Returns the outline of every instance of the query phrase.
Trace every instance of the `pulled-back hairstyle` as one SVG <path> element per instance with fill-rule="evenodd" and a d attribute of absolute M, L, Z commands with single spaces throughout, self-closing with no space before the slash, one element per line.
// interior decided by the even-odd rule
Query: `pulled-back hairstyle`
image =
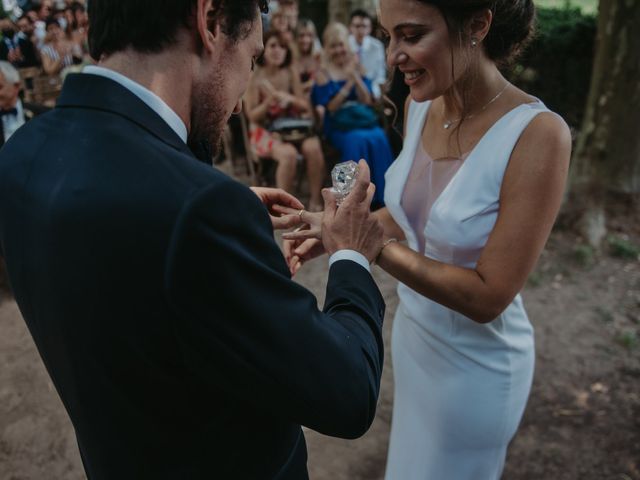
<path fill-rule="evenodd" d="M 469 40 L 465 37 L 464 28 L 473 15 L 489 8 L 494 16 L 489 32 L 483 41 L 483 46 L 488 57 L 497 64 L 502 66 L 510 63 L 526 46 L 532 37 L 535 29 L 536 12 L 533 0 L 417 0 L 422 3 L 429 4 L 438 8 L 443 15 L 448 27 L 452 40 L 462 42 Z"/>
<path fill-rule="evenodd" d="M 447 25 L 452 45 L 458 45 L 464 51 L 469 51 L 471 41 L 464 29 L 475 15 L 487 9 L 491 10 L 493 18 L 489 31 L 481 44 L 488 58 L 501 68 L 510 64 L 526 46 L 532 37 L 535 29 L 536 11 L 532 0 L 418 0 L 416 1 L 436 7 L 442 14 Z M 452 130 L 450 140 L 456 132 L 458 150 L 460 150 L 459 136 L 461 127 L 468 115 L 469 92 L 477 74 L 477 63 L 471 61 L 469 73 L 462 78 L 460 83 L 461 105 L 461 113 L 460 120 Z M 452 88 L 444 94 L 455 101 Z M 454 62 L 452 61 L 452 77 L 456 76 L 453 70 Z"/>
<path fill-rule="evenodd" d="M 177 33 L 180 27 L 192 27 L 196 8 L 197 0 L 91 0 L 88 5 L 89 25 L 88 39 L 91 56 L 98 61 L 102 55 L 112 54 L 130 47 L 137 51 L 145 53 L 156 53 L 175 43 Z M 268 0 L 214 0 L 213 4 L 216 13 L 208 18 L 211 29 L 219 21 L 223 32 L 233 40 L 237 40 L 247 35 L 256 17 L 257 8 L 265 14 L 268 10 Z"/>

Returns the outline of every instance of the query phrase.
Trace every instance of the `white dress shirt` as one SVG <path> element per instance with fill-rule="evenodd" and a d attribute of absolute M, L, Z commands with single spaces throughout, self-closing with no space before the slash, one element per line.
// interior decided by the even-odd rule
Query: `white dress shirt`
<path fill-rule="evenodd" d="M 180 117 L 157 95 L 145 87 L 125 76 L 112 70 L 103 67 L 91 65 L 84 68 L 82 73 L 97 75 L 108 78 L 122 85 L 138 97 L 162 118 L 178 135 L 186 144 L 188 134 L 186 126 Z M 330 266 L 337 261 L 342 260 L 352 260 L 370 271 L 369 263 L 364 255 L 352 250 L 341 250 L 334 253 L 329 259 Z"/>
<path fill-rule="evenodd" d="M 361 45 L 358 44 L 354 36 L 350 34 L 349 43 L 351 48 L 358 56 L 360 63 L 364 68 L 367 76 L 372 82 L 373 93 L 376 98 L 380 98 L 381 94 L 381 87 L 386 81 L 387 73 L 385 48 L 382 42 L 371 36 L 365 36 Z"/>
<path fill-rule="evenodd" d="M 25 120 L 23 107 L 20 99 L 18 99 L 15 107 L 17 111 L 15 115 L 9 114 L 2 116 L 2 125 L 5 143 L 21 126 L 25 124 Z"/>
<path fill-rule="evenodd" d="M 186 144 L 188 134 L 186 125 L 173 109 L 166 104 L 160 97 L 145 87 L 125 76 L 112 70 L 98 66 L 90 65 L 83 68 L 83 73 L 96 75 L 108 78 L 120 84 L 126 88 L 139 98 L 163 119 L 176 133 Z"/>

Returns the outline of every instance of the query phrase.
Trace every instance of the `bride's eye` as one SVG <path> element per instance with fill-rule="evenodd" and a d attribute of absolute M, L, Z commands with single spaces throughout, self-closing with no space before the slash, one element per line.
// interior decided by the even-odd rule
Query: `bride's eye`
<path fill-rule="evenodd" d="M 414 35 L 405 35 L 403 39 L 408 43 L 413 44 L 417 43 L 422 37 L 422 34 L 418 34 Z"/>

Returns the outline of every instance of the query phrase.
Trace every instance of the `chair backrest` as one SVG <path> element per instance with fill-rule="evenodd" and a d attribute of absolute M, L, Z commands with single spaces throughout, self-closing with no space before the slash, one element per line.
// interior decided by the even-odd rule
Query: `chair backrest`
<path fill-rule="evenodd" d="M 30 103 L 34 103 L 33 95 L 34 83 L 34 79 L 42 74 L 42 71 L 40 67 L 26 67 L 18 70 L 21 80 L 21 88 L 24 93 L 24 100 Z"/>
<path fill-rule="evenodd" d="M 33 99 L 34 103 L 50 106 L 54 106 L 56 100 L 62 89 L 62 80 L 60 76 L 56 75 L 50 76 L 46 75 L 42 75 L 33 78 Z"/>

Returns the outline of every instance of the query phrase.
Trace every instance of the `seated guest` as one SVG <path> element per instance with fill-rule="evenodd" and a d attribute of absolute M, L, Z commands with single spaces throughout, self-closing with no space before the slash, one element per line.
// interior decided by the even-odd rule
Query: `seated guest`
<path fill-rule="evenodd" d="M 51 16 L 54 10 L 52 0 L 41 0 L 41 1 L 35 10 L 28 11 L 27 14 L 33 17 L 35 28 L 35 36 L 37 40 L 37 44 L 38 48 L 42 48 L 45 42 L 47 31 L 47 27 L 46 22 Z"/>
<path fill-rule="evenodd" d="M 284 11 L 278 8 L 271 16 L 270 27 L 270 31 L 274 31 L 279 33 L 286 41 L 289 45 L 293 44 L 294 38 L 293 32 L 290 27 L 289 20 Z"/>
<path fill-rule="evenodd" d="M 294 64 L 300 75 L 304 93 L 309 95 L 314 82 L 316 72 L 320 69 L 321 63 L 321 50 L 316 48 L 318 42 L 316 29 L 314 23 L 310 20 L 304 19 L 299 21 L 296 33 L 296 44 L 297 50 Z"/>
<path fill-rule="evenodd" d="M 0 18 L 0 60 L 7 61 L 15 65 L 20 61 L 22 57 L 19 46 L 14 40 L 15 32 L 16 34 L 15 26 L 11 20 L 7 17 L 3 18 Z"/>
<path fill-rule="evenodd" d="M 74 23 L 75 26 L 74 33 L 80 33 L 86 36 L 88 28 L 88 15 L 85 6 L 79 2 L 73 2 L 70 7 L 73 13 Z"/>
<path fill-rule="evenodd" d="M 33 20 L 26 14 L 21 17 L 17 20 L 18 33 L 15 35 L 14 40 L 19 46 L 22 58 L 16 66 L 19 68 L 23 68 L 40 66 L 40 58 L 36 46 L 37 42 L 35 38 L 35 26 Z"/>
<path fill-rule="evenodd" d="M 310 198 L 309 210 L 314 211 L 322 210 L 321 190 L 325 175 L 325 164 L 320 141 L 309 128 L 310 136 L 296 141 L 287 141 L 276 132 L 271 130 L 279 119 L 311 117 L 311 106 L 303 91 L 297 70 L 291 65 L 292 53 L 288 43 L 278 32 L 272 31 L 266 34 L 264 40 L 265 50 L 247 90 L 246 99 L 246 108 L 250 124 L 250 138 L 253 149 L 261 157 L 269 157 L 277 162 L 276 185 L 290 193 L 296 176 L 298 152 L 304 157 L 309 182 Z"/>
<path fill-rule="evenodd" d="M 385 48 L 381 41 L 371 36 L 372 28 L 372 18 L 366 11 L 359 9 L 353 11 L 351 15 L 349 43 L 351 48 L 356 54 L 360 63 L 364 68 L 366 76 L 371 80 L 372 84 L 373 92 L 376 98 L 380 98 L 387 77 Z"/>
<path fill-rule="evenodd" d="M 0 116 L 1 120 L 0 143 L 0 147 L 23 125 L 37 114 L 43 112 L 47 108 L 34 106 L 27 104 L 23 104 L 19 97 L 21 83 L 18 71 L 8 62 L 4 61 L 0 61 Z"/>
<path fill-rule="evenodd" d="M 87 26 L 88 19 L 87 16 L 86 9 L 81 3 L 74 1 L 69 4 L 65 9 L 65 16 L 67 20 L 67 30 L 66 28 L 67 38 L 75 45 L 77 45 L 78 51 L 82 51 L 83 57 L 88 57 L 89 47 L 88 49 Z"/>
<path fill-rule="evenodd" d="M 343 24 L 335 23 L 327 27 L 323 36 L 325 52 L 325 67 L 317 73 L 311 96 L 314 105 L 323 107 L 326 112 L 324 116 L 324 131 L 327 138 L 341 153 L 342 161 L 365 159 L 369 165 L 371 172 L 371 180 L 376 186 L 373 207 L 383 206 L 384 174 L 393 160 L 389 143 L 384 131 L 380 128 L 377 116 L 372 108 L 373 98 L 371 81 L 366 77 L 349 46 L 347 29 Z"/>
<path fill-rule="evenodd" d="M 82 57 L 82 53 L 77 46 L 67 38 L 63 30 L 57 20 L 53 19 L 49 19 L 46 23 L 47 36 L 44 45 L 41 50 L 41 59 L 44 72 L 48 75 L 59 75 L 63 69 L 81 61 Z"/>

